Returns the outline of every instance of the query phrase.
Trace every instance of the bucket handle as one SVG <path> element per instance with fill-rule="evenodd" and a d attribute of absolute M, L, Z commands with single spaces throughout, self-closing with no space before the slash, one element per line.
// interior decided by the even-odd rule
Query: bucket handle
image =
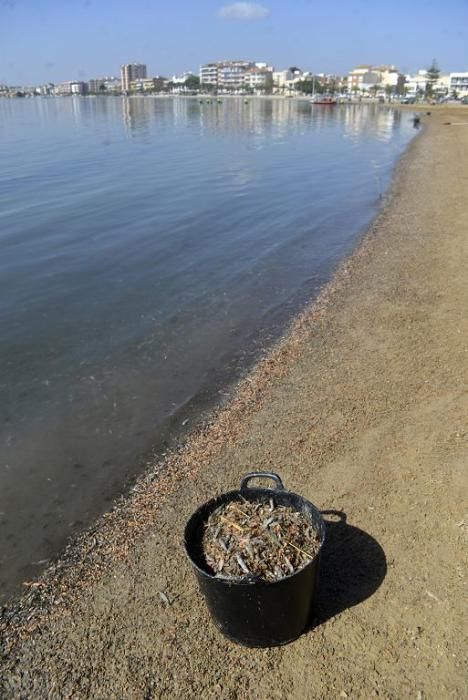
<path fill-rule="evenodd" d="M 275 490 L 284 490 L 284 486 L 280 477 L 276 473 L 265 471 L 256 471 L 248 473 L 242 478 L 240 488 L 241 491 L 248 488 L 248 484 L 252 478 L 265 478 L 273 480 L 275 483 Z"/>

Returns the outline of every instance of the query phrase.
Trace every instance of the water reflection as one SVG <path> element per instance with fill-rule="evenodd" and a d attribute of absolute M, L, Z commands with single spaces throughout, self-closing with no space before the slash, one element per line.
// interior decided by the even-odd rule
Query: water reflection
<path fill-rule="evenodd" d="M 306 134 L 310 129 L 319 130 L 340 126 L 344 135 L 351 140 L 366 136 L 389 142 L 404 117 L 400 111 L 387 106 L 346 104 L 333 106 L 311 105 L 308 100 L 250 98 L 246 101 L 242 98 L 223 98 L 220 103 L 216 99 L 200 101 L 196 98 L 170 97 L 108 97 L 98 96 L 85 98 L 76 97 L 56 99 L 48 98 L 33 100 L 38 119 L 45 124 L 50 118 L 65 120 L 71 117 L 76 125 L 104 125 L 105 121 L 112 123 L 120 117 L 125 133 L 129 138 L 147 140 L 157 135 L 158 131 L 168 126 L 181 129 L 196 128 L 200 135 L 233 134 L 249 135 L 257 138 L 257 145 L 261 145 L 262 139 L 280 141 L 286 136 Z M 8 103 L 2 107 L 8 109 Z"/>
<path fill-rule="evenodd" d="M 345 135 L 351 138 L 358 138 L 364 134 L 388 142 L 400 124 L 402 116 L 400 111 L 387 107 L 371 105 L 337 105 L 333 107 L 312 105 L 305 101 L 282 99 L 250 99 L 246 102 L 240 98 L 224 98 L 221 103 L 214 100 L 201 102 L 194 98 L 167 98 L 133 97 L 112 100 L 114 109 L 120 105 L 124 127 L 127 134 L 136 138 L 150 135 L 166 121 L 182 129 L 188 126 L 197 126 L 202 134 L 228 133 L 233 134 L 249 134 L 260 139 L 272 137 L 279 142 L 284 135 L 303 134 L 312 127 L 317 130 L 341 124 Z M 109 101 L 105 97 L 95 101 L 104 105 Z"/>
<path fill-rule="evenodd" d="M 347 105 L 343 111 L 344 123 L 344 131 L 346 136 L 357 139 L 364 134 L 386 142 L 390 141 L 396 129 L 400 128 L 401 122 L 401 111 L 389 107 L 385 107 L 374 105 L 365 106 L 359 105 Z"/>

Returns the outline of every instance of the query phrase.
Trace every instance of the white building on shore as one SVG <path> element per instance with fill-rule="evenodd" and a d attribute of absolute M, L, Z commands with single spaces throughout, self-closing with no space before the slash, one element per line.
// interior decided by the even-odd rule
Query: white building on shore
<path fill-rule="evenodd" d="M 119 78 L 112 76 L 107 76 L 105 77 L 95 78 L 88 80 L 88 92 L 92 94 L 109 94 L 121 91 L 121 82 Z"/>
<path fill-rule="evenodd" d="M 409 74 L 405 76 L 405 92 L 408 97 L 415 97 L 426 93 L 430 81 L 427 69 L 421 69 L 414 75 Z M 444 96 L 448 94 L 451 88 L 450 83 L 450 76 L 446 74 L 441 74 L 437 80 L 432 84 L 432 92 L 439 95 Z"/>
<path fill-rule="evenodd" d="M 273 85 L 273 71 L 265 65 L 265 67 L 257 65 L 246 70 L 244 77 L 244 85 L 250 89 L 254 90 L 262 90 L 271 89 Z"/>
<path fill-rule="evenodd" d="M 201 66 L 199 72 L 200 84 L 203 86 L 218 86 L 218 77 L 219 63 L 209 63 Z"/>
<path fill-rule="evenodd" d="M 407 95 L 412 97 L 422 92 L 423 93 L 425 92 L 428 81 L 427 70 L 420 70 L 415 75 L 407 74 L 405 77 L 405 91 Z"/>
<path fill-rule="evenodd" d="M 353 93 L 363 91 L 365 85 L 376 84 L 378 80 L 378 75 L 373 73 L 371 64 L 360 64 L 348 73 L 347 84 L 348 92 Z"/>
<path fill-rule="evenodd" d="M 153 77 L 149 77 L 138 79 L 131 81 L 129 85 L 128 90 L 132 92 L 159 92 L 163 91 L 167 84 L 167 80 L 161 76 L 157 76 Z"/>
<path fill-rule="evenodd" d="M 246 87 L 254 89 L 260 89 L 266 87 L 273 73 L 273 67 L 263 62 L 257 62 L 241 60 L 228 60 L 201 65 L 199 75 L 201 87 L 208 86 L 223 91 L 240 91 Z"/>
<path fill-rule="evenodd" d="M 296 87 L 297 83 L 307 78 L 310 73 L 305 73 L 300 69 L 296 67 L 291 68 L 280 71 L 275 71 L 272 73 L 273 87 L 273 92 L 280 94 L 292 94 Z"/>
<path fill-rule="evenodd" d="M 65 81 L 55 86 L 55 94 L 63 96 L 70 95 L 81 95 L 86 94 L 87 90 L 87 83 L 80 81 Z"/>
<path fill-rule="evenodd" d="M 193 76 L 192 72 L 187 71 L 177 75 L 173 75 L 170 81 L 173 84 L 177 86 L 183 86 L 187 80 Z"/>
<path fill-rule="evenodd" d="M 450 74 L 441 74 L 437 80 L 434 84 L 433 88 L 434 92 L 439 93 L 442 95 L 448 95 L 450 90 Z"/>
<path fill-rule="evenodd" d="M 468 96 L 468 72 L 453 72 L 449 74 L 449 89 L 451 93 L 456 93 L 460 97 L 464 97 Z"/>
<path fill-rule="evenodd" d="M 348 93 L 363 93 L 380 88 L 384 91 L 389 88 L 396 92 L 403 88 L 405 78 L 394 65 L 382 65 L 374 66 L 370 64 L 361 64 L 348 73 L 347 82 L 347 89 Z"/>

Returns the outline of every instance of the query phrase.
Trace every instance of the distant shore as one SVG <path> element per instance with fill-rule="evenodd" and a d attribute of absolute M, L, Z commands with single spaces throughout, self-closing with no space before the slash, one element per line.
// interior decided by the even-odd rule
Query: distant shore
<path fill-rule="evenodd" d="M 39 95 L 31 97 L 0 96 L 6 99 L 48 99 L 52 98 L 65 99 L 70 98 L 101 99 L 106 97 L 125 99 L 139 99 L 143 98 L 162 99 L 203 100 L 221 101 L 225 99 L 230 100 L 277 100 L 310 101 L 313 95 L 283 95 L 273 94 L 269 95 L 233 94 L 214 94 L 208 93 L 186 94 L 154 93 L 143 93 L 121 94 L 108 94 L 100 95 L 96 94 L 76 95 Z M 336 95 L 337 105 L 375 105 L 381 107 L 389 107 L 407 109 L 415 111 L 427 109 L 444 110 L 455 110 L 459 109 L 468 110 L 468 105 L 454 102 L 449 104 L 434 104 L 424 101 L 409 104 L 405 104 L 397 100 L 386 100 L 382 103 L 376 98 L 367 97 L 351 98 L 341 95 Z"/>
<path fill-rule="evenodd" d="M 4 671 L 4 698 L 28 697 L 228 698 L 389 697 L 463 697 L 466 678 L 463 673 L 463 538 L 467 525 L 460 496 L 466 491 L 466 351 L 468 294 L 466 232 L 468 225 L 465 185 L 468 174 L 468 111 L 436 106 L 424 120 L 424 132 L 413 142 L 400 163 L 386 205 L 354 254 L 345 261 L 317 300 L 297 318 L 289 333 L 239 386 L 234 398 L 176 452 L 150 468 L 129 497 L 97 522 L 40 581 L 29 583 L 25 597 L 4 611 L 1 624 Z M 325 509 L 347 512 L 348 530 L 336 528 L 335 545 L 324 558 L 321 625 L 284 649 L 244 651 L 221 638 L 211 624 L 181 549 L 181 531 L 191 512 L 212 494 L 236 487 L 242 474 L 252 468 L 279 471 L 286 485 Z"/>

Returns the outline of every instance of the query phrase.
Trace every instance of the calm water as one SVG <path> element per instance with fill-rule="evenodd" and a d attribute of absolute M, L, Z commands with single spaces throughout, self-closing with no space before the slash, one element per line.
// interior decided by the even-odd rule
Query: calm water
<path fill-rule="evenodd" d="M 126 479 L 138 471 L 141 456 L 189 416 L 192 425 L 201 400 L 208 401 L 278 333 L 290 317 L 322 285 L 376 212 L 380 195 L 388 185 L 393 165 L 414 132 L 407 116 L 391 110 L 356 106 L 322 107 L 286 100 L 224 100 L 222 104 L 199 104 L 198 100 L 139 98 L 0 100 L 0 432 L 0 587 L 7 596 L 21 580 L 40 572 L 43 560 L 55 555 L 70 534 L 89 522 L 122 489 Z"/>

